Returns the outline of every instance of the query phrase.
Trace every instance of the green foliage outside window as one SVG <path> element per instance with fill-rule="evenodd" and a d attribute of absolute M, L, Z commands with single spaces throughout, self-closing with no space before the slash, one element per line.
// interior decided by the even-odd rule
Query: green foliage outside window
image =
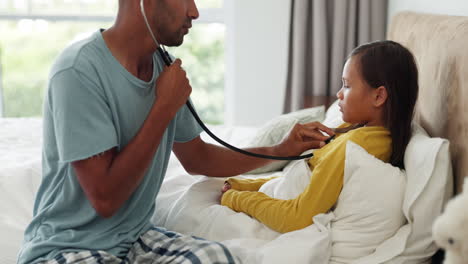
<path fill-rule="evenodd" d="M 22 20 L 18 21 L 4 21 L 0 22 L 0 30 L 3 36 L 0 40 L 0 45 L 3 51 L 1 61 L 3 68 L 3 75 L 4 117 L 24 117 L 41 116 L 43 99 L 46 89 L 49 70 L 54 60 L 61 51 L 67 45 L 81 32 L 89 31 L 92 28 L 99 28 L 99 25 L 95 23 L 83 23 L 69 22 L 49 23 L 45 21 Z"/>
<path fill-rule="evenodd" d="M 197 111 L 202 119 L 206 122 L 212 124 L 219 124 L 223 122 L 224 98 L 224 26 L 217 24 L 212 24 L 208 25 L 195 25 L 189 34 L 185 36 L 184 44 L 180 47 L 174 47 L 167 49 L 171 54 L 182 60 L 182 66 L 186 71 L 192 87 L 192 93 L 191 98 Z"/>
<path fill-rule="evenodd" d="M 49 70 L 55 58 L 70 42 L 111 24 L 91 22 L 49 22 L 42 20 L 30 20 L 25 19 L 16 21 L 0 21 L 0 31 L 3 35 L 0 39 L 0 60 L 3 70 L 2 78 L 4 102 L 4 117 L 22 117 L 41 116 L 43 99 L 46 89 Z M 181 58 L 190 80 L 193 88 L 192 99 L 197 110 L 204 121 L 214 124 L 223 123 L 224 87 L 224 26 L 217 24 L 195 24 L 190 33 L 186 37 L 183 46 L 169 49 L 174 56 Z M 214 4 L 220 1 L 212 0 Z"/>

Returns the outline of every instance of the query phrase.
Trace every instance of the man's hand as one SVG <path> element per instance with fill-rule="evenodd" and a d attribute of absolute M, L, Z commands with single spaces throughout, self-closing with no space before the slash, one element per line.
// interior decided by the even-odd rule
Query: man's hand
<path fill-rule="evenodd" d="M 318 122 L 311 122 L 313 123 L 301 124 L 296 124 L 292 130 L 290 131 L 288 135 L 279 145 L 275 146 L 278 155 L 285 156 L 294 156 L 299 155 L 305 151 L 311 149 L 321 148 L 325 145 L 325 141 L 331 136 L 335 134 L 333 130 L 329 128 Z M 325 132 L 328 136 L 324 135 Z"/>
<path fill-rule="evenodd" d="M 157 100 L 165 104 L 168 110 L 175 113 L 186 103 L 192 91 L 190 84 L 185 71 L 181 66 L 181 59 L 176 59 L 174 63 L 170 66 L 164 68 L 163 72 L 160 74 L 156 82 L 156 100 Z"/>

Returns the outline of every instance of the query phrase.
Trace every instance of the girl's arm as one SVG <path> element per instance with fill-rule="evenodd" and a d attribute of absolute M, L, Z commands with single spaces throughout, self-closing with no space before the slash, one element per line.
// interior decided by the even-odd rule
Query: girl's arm
<path fill-rule="evenodd" d="M 227 182 L 229 184 L 231 189 L 234 189 L 240 191 L 258 191 L 262 185 L 272 179 L 276 178 L 278 177 L 271 177 L 267 178 L 247 179 L 234 178 L 230 178 L 226 180 L 226 184 Z"/>
<path fill-rule="evenodd" d="M 243 212 L 257 219 L 272 229 L 282 233 L 302 229 L 314 223 L 312 219 L 315 215 L 328 212 L 337 201 L 343 185 L 344 164 L 346 144 L 335 144 L 332 149 L 322 156 L 315 166 L 313 175 L 311 181 L 303 193 L 294 199 L 286 200 L 274 199 L 262 193 L 254 191 L 239 191 L 234 188 L 225 192 L 222 197 L 221 204 L 225 205 L 238 212 Z"/>

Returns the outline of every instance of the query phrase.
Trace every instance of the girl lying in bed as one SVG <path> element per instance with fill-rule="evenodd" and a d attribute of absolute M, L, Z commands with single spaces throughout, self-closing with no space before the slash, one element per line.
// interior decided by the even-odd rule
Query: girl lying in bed
<path fill-rule="evenodd" d="M 288 200 L 274 199 L 258 191 L 262 185 L 271 179 L 243 179 L 231 178 L 227 180 L 222 190 L 221 204 L 229 207 L 238 212 L 243 212 L 255 218 L 274 230 L 282 233 L 301 229 L 314 223 L 312 219 L 317 214 L 328 212 L 337 201 L 343 186 L 346 144 L 350 140 L 358 144 L 376 157 L 385 162 L 389 162 L 394 166 L 403 168 L 403 159 L 405 150 L 411 136 L 411 124 L 418 92 L 418 73 L 414 58 L 410 51 L 401 45 L 391 41 L 379 41 L 360 46 L 353 51 L 346 62 L 343 72 L 343 86 L 337 94 L 340 109 L 343 115 L 344 124 L 340 128 L 349 127 L 353 129 L 345 133 L 336 133 L 336 139 L 322 148 L 315 151 L 313 157 L 307 162 L 313 174 L 310 182 L 303 192 L 294 199 Z"/>

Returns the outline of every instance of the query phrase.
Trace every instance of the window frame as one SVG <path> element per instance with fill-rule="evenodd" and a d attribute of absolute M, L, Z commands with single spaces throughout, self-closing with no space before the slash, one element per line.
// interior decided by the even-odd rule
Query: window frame
<path fill-rule="evenodd" d="M 66 14 L 62 15 L 54 14 L 39 14 L 32 12 L 28 13 L 22 14 L 16 14 L 0 13 L 0 20 L 14 20 L 29 19 L 34 20 L 38 19 L 55 22 L 58 21 L 68 21 L 91 22 L 110 22 L 114 21 L 115 16 L 111 15 L 86 15 Z M 222 7 L 218 8 L 203 8 L 199 10 L 200 14 L 199 19 L 195 20 L 194 23 L 220 23 L 224 24 L 224 11 Z"/>
<path fill-rule="evenodd" d="M 66 14 L 62 15 L 54 14 L 38 14 L 32 11 L 31 5 L 31 1 L 28 1 L 27 13 L 10 14 L 2 12 L 0 12 L 0 21 L 6 20 L 7 21 L 18 21 L 23 19 L 38 20 L 44 20 L 52 22 L 68 21 L 85 22 L 110 22 L 114 21 L 115 17 L 114 15 L 84 15 Z M 223 6 L 218 8 L 203 8 L 199 9 L 200 16 L 194 23 L 206 24 L 215 23 L 226 24 L 225 21 L 224 9 Z M 4 117 L 5 110 L 5 105 L 3 93 L 3 76 L 1 59 L 1 53 L 0 56 L 0 118 Z"/>

